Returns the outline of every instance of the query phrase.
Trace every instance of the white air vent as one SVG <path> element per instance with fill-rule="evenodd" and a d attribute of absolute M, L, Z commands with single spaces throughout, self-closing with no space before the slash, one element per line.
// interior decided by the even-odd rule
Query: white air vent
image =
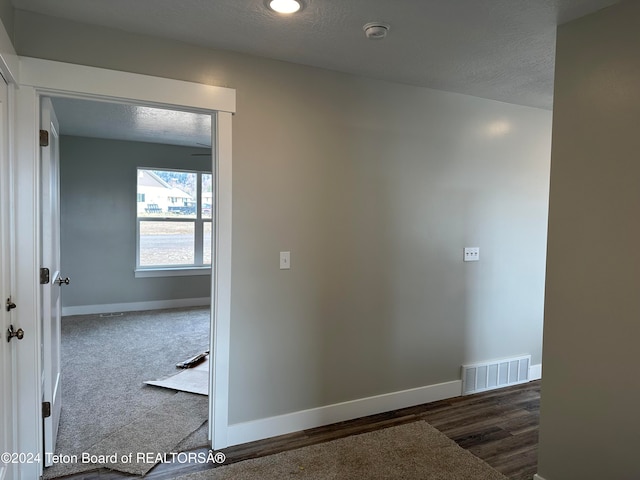
<path fill-rule="evenodd" d="M 530 355 L 516 357 L 475 364 L 462 366 L 462 394 L 466 395 L 522 383 L 529 381 L 529 370 L 531 359 Z"/>

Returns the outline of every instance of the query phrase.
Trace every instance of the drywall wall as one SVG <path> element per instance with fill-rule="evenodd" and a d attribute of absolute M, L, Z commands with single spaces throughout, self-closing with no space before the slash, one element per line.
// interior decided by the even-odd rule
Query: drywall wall
<path fill-rule="evenodd" d="M 188 298 L 204 298 L 210 296 L 210 276 L 146 278 L 134 278 L 136 258 L 136 217 L 137 167 L 172 168 L 211 171 L 211 157 L 191 156 L 191 153 L 203 150 L 176 146 L 69 136 L 62 136 L 60 143 L 61 227 L 61 267 L 63 275 L 72 278 L 72 283 L 62 291 L 63 308 L 71 307 L 164 301 Z"/>
<path fill-rule="evenodd" d="M 459 380 L 462 363 L 530 353 L 533 365 L 541 362 L 541 346 L 551 122 L 551 112 L 466 96 L 360 78 L 334 72 L 199 47 L 60 20 L 20 11 L 16 15 L 16 48 L 19 54 L 237 88 L 237 113 L 233 119 L 233 242 L 229 422 L 237 423 L 405 389 Z M 462 263 L 464 246 L 480 246 L 480 263 Z M 280 251 L 291 251 L 291 270 L 278 270 Z"/>
<path fill-rule="evenodd" d="M 13 40 L 14 22 L 14 9 L 11 0 L 0 0 L 0 18 L 7 33 L 9 38 Z"/>
<path fill-rule="evenodd" d="M 539 456 L 539 473 L 545 480 L 610 479 L 628 480 L 640 478 L 638 421 L 637 410 L 640 400 L 635 354 L 640 333 L 640 248 L 640 225 L 638 218 L 640 207 L 640 136 L 638 130 L 640 115 L 640 37 L 638 33 L 640 3 L 628 1 L 562 26 L 558 33 L 550 202 L 541 417 Z"/>

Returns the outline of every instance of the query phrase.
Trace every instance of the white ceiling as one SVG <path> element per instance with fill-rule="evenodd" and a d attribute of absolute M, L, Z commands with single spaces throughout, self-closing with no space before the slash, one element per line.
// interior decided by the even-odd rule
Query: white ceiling
<path fill-rule="evenodd" d="M 305 0 L 306 7 L 296 15 L 281 16 L 266 8 L 264 0 L 12 0 L 16 8 L 101 26 L 167 38 L 218 49 L 229 50 L 386 80 L 472 95 L 512 103 L 548 109 L 552 107 L 555 38 L 557 25 L 613 4 L 620 0 Z M 392 26 L 385 40 L 368 40 L 361 27 L 371 21 L 383 22 Z"/>

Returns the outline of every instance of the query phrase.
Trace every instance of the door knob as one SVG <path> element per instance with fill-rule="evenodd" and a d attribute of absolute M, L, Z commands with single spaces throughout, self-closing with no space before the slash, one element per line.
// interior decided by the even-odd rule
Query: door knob
<path fill-rule="evenodd" d="M 58 279 L 54 282 L 56 283 L 60 286 L 64 285 L 62 284 L 68 285 L 70 284 L 70 280 L 69 277 L 64 278 L 58 277 Z"/>
<path fill-rule="evenodd" d="M 7 331 L 8 336 L 7 338 L 7 342 L 10 342 L 12 338 L 16 337 L 19 340 L 23 339 L 24 336 L 24 332 L 22 328 L 20 328 L 16 331 L 14 331 L 14 329 L 13 325 L 10 325 L 10 327 Z"/>

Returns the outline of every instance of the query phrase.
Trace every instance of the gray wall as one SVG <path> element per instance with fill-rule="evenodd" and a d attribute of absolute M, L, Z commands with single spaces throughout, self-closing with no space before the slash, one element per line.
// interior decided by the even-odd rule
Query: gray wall
<path fill-rule="evenodd" d="M 69 22 L 20 11 L 16 13 L 17 48 L 19 54 L 237 88 L 237 113 L 233 120 L 233 233 L 230 392 L 230 422 L 236 423 L 384 393 L 460 379 L 460 364 L 530 352 L 534 365 L 541 362 L 541 349 L 551 118 L 551 112 L 449 93 L 377 81 L 306 67 Z M 462 264 L 463 246 L 480 246 L 481 262 Z M 278 251 L 291 250 L 291 271 L 278 270 Z"/>
<path fill-rule="evenodd" d="M 628 1 L 562 26 L 558 33 L 555 102 L 554 108 L 544 346 L 544 367 L 539 454 L 539 473 L 547 480 L 602 479 L 631 480 L 640 478 L 640 439 L 638 370 L 635 363 L 640 335 L 640 236 L 640 163 L 637 156 L 640 151 L 640 37 L 638 30 L 640 2 Z"/>
<path fill-rule="evenodd" d="M 14 26 L 14 9 L 11 0 L 0 0 L 0 18 L 10 39 L 13 40 Z"/>
<path fill-rule="evenodd" d="M 206 297 L 210 297 L 210 276 L 150 278 L 134 278 L 136 255 L 136 217 L 137 167 L 176 168 L 211 171 L 211 157 L 190 156 L 201 149 L 147 143 L 119 141 L 67 136 L 62 136 L 60 141 L 61 175 L 61 267 L 63 275 L 71 278 L 73 282 L 62 290 L 64 307 Z"/>

